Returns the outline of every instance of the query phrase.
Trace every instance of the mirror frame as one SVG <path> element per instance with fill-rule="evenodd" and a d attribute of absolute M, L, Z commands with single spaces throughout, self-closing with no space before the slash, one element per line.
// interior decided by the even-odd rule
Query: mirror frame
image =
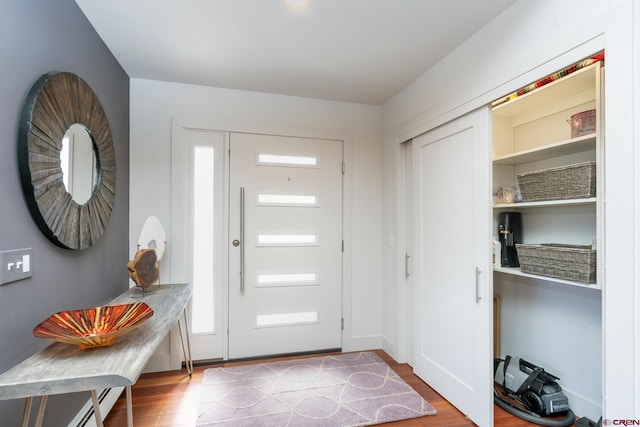
<path fill-rule="evenodd" d="M 96 243 L 104 233 L 115 202 L 116 186 L 116 166 L 112 135 L 106 115 L 96 95 L 88 84 L 81 77 L 69 72 L 51 72 L 40 77 L 30 90 L 22 112 L 18 141 L 18 157 L 22 186 L 26 201 L 34 221 L 47 238 L 60 247 L 68 249 L 85 249 Z M 91 197 L 86 203 L 80 205 L 74 201 L 64 186 L 60 158 L 63 138 L 68 128 L 75 123 L 83 124 L 91 137 L 97 162 L 98 178 Z"/>

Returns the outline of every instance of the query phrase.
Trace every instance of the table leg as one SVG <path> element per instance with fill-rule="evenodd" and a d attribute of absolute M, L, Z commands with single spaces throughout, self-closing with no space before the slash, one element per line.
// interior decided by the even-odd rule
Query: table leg
<path fill-rule="evenodd" d="M 41 427 L 42 425 L 44 414 L 46 407 L 48 396 L 44 394 L 41 398 L 40 405 L 37 416 L 35 426 L 37 427 Z"/>
<path fill-rule="evenodd" d="M 126 386 L 126 394 L 127 416 L 127 427 L 133 427 L 133 423 L 132 402 L 132 393 L 131 386 Z"/>
<path fill-rule="evenodd" d="M 24 413 L 23 418 L 22 427 L 28 427 L 31 410 L 32 409 L 33 397 L 31 396 L 26 399 Z"/>
<path fill-rule="evenodd" d="M 185 308 L 182 313 L 182 315 L 178 322 L 178 327 L 180 335 L 183 353 L 184 358 L 187 371 L 190 376 L 192 375 L 193 371 L 193 362 L 190 345 L 187 309 Z M 183 317 L 185 326 L 184 326 L 186 338 L 186 350 L 185 347 L 185 339 L 183 335 L 182 325 L 181 321 Z"/>
<path fill-rule="evenodd" d="M 98 397 L 97 392 L 96 390 L 91 390 L 91 394 L 93 402 L 94 415 L 96 420 L 96 423 L 97 427 L 103 427 L 103 422 L 100 411 L 100 406 Z"/>

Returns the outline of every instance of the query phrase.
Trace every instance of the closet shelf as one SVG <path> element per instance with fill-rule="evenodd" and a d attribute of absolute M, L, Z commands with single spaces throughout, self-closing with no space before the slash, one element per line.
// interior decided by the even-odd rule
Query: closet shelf
<path fill-rule="evenodd" d="M 494 267 L 493 270 L 494 272 L 517 276 L 524 277 L 541 280 L 573 286 L 591 289 L 596 290 L 602 290 L 601 286 L 597 284 L 588 284 L 577 282 L 554 278 L 554 277 L 543 276 L 525 273 L 521 272 L 520 268 L 514 267 Z"/>
<path fill-rule="evenodd" d="M 493 164 L 510 165 L 517 165 L 530 162 L 548 159 L 568 154 L 591 150 L 596 148 L 596 134 L 590 134 L 557 142 L 534 148 L 501 156 L 493 160 Z"/>
<path fill-rule="evenodd" d="M 572 199 L 568 200 L 555 200 L 547 201 L 527 202 L 503 204 L 498 204 L 494 205 L 494 210 L 513 210 L 529 208 L 536 208 L 555 207 L 570 206 L 591 205 L 595 206 L 597 199 L 595 198 Z"/>
<path fill-rule="evenodd" d="M 559 99 L 568 98 L 577 93 L 593 90 L 594 84 L 596 77 L 596 70 L 602 65 L 598 62 L 581 69 L 575 72 L 516 98 L 512 101 L 501 104 L 493 108 L 493 113 L 494 117 L 500 117 L 509 118 L 518 116 L 537 109 L 543 108 L 555 102 Z"/>

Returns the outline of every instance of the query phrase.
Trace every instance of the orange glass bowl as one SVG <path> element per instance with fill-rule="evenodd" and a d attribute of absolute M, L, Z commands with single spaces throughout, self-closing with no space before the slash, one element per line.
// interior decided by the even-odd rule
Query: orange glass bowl
<path fill-rule="evenodd" d="M 140 326 L 155 313 L 145 302 L 135 302 L 135 303 L 107 306 L 102 306 L 80 310 L 65 311 L 54 314 L 35 327 L 33 331 L 34 336 L 60 342 L 78 345 L 80 349 L 109 346 L 115 342 L 116 338 L 125 334 Z"/>

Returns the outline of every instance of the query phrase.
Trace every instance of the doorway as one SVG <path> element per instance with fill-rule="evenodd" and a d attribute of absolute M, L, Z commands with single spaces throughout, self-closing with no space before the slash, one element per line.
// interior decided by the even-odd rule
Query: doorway
<path fill-rule="evenodd" d="M 343 141 L 339 140 L 216 131 L 184 128 L 182 132 L 183 157 L 190 159 L 186 164 L 189 198 L 182 222 L 186 250 L 182 256 L 190 267 L 185 276 L 195 285 L 191 311 L 191 335 L 194 360 L 247 358 L 270 355 L 338 349 L 342 346 L 342 265 Z"/>

